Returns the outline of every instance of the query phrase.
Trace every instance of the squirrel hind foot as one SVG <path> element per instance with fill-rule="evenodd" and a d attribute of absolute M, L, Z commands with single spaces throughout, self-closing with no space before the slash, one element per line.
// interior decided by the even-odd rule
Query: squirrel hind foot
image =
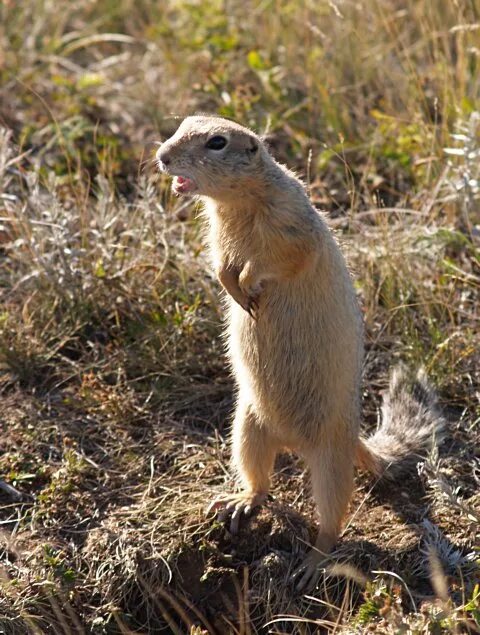
<path fill-rule="evenodd" d="M 236 535 L 239 529 L 240 523 L 242 517 L 249 517 L 254 509 L 258 507 L 267 499 L 267 492 L 255 492 L 245 491 L 237 494 L 233 494 L 220 497 L 214 500 L 209 506 L 207 510 L 207 514 L 213 511 L 218 511 L 218 520 L 221 522 L 227 522 L 230 517 L 229 530 L 231 534 Z"/>

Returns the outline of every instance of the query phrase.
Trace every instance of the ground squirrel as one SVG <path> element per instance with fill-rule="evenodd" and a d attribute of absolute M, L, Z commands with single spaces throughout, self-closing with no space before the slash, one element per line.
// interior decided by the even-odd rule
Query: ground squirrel
<path fill-rule="evenodd" d="M 337 540 L 352 491 L 355 464 L 380 476 L 391 463 L 395 468 L 429 445 L 443 426 L 433 394 L 424 376 L 420 374 L 409 388 L 403 371 L 397 370 L 392 376 L 389 393 L 384 402 L 382 427 L 367 440 L 359 436 L 363 333 L 362 319 L 352 281 L 343 256 L 322 215 L 312 205 L 302 182 L 291 172 L 272 158 L 262 140 L 252 131 L 227 119 L 207 116 L 186 117 L 175 134 L 161 145 L 156 155 L 161 170 L 175 177 L 172 189 L 178 194 L 198 195 L 203 201 L 209 225 L 209 242 L 214 268 L 228 295 L 228 351 L 238 389 L 232 437 L 233 463 L 243 484 L 243 492 L 214 501 L 213 508 L 224 507 L 223 518 L 231 513 L 231 531 L 237 531 L 240 518 L 265 500 L 276 454 L 286 448 L 303 456 L 310 470 L 313 494 L 321 520 L 316 546 L 301 569 L 300 587 L 307 585 L 314 574 L 322 554 L 329 553 Z"/>

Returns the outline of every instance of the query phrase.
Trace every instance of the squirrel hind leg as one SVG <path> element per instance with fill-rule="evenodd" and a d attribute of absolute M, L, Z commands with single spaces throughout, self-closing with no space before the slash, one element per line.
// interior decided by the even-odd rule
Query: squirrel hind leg
<path fill-rule="evenodd" d="M 311 471 L 312 492 L 320 518 L 320 526 L 315 545 L 299 568 L 294 572 L 293 577 L 297 581 L 296 586 L 298 591 L 308 589 L 317 581 L 321 566 L 328 560 L 328 555 L 334 546 L 339 536 L 343 519 L 346 513 L 353 489 L 354 463 L 354 448 L 350 438 L 343 440 L 342 444 L 327 444 L 319 446 L 306 458 Z"/>
<path fill-rule="evenodd" d="M 230 517 L 230 533 L 237 533 L 242 516 L 249 516 L 252 510 L 264 502 L 267 496 L 270 484 L 270 474 L 273 468 L 275 457 L 281 446 L 280 442 L 259 421 L 252 405 L 240 398 L 238 403 L 233 425 L 232 444 L 232 458 L 233 466 L 239 477 L 243 487 L 241 493 L 225 495 L 213 501 L 207 511 L 220 510 L 218 518 L 221 522 L 226 521 Z"/>
<path fill-rule="evenodd" d="M 240 396 L 238 401 L 233 424 L 232 435 L 232 464 L 246 490 L 268 493 L 270 485 L 270 474 L 273 468 L 275 457 L 282 447 L 280 442 L 259 419 L 254 407 Z"/>

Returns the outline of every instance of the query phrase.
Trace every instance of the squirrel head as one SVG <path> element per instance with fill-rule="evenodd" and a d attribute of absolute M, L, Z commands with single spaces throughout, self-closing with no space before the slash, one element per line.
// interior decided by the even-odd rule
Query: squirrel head
<path fill-rule="evenodd" d="M 160 170 L 174 177 L 173 189 L 176 194 L 195 194 L 221 200 L 238 196 L 256 182 L 264 162 L 269 156 L 267 150 L 258 136 L 247 128 L 224 118 L 210 116 L 190 116 L 185 119 L 172 137 L 168 139 L 159 147 L 156 156 Z"/>

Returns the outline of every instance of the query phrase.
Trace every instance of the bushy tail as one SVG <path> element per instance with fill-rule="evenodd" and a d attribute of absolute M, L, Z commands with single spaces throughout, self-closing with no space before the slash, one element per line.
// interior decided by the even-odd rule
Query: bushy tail
<path fill-rule="evenodd" d="M 382 419 L 380 428 L 369 438 L 361 438 L 357 448 L 356 465 L 379 476 L 394 477 L 413 466 L 435 445 L 440 443 L 444 435 L 445 421 L 441 414 L 436 395 L 423 370 L 418 371 L 415 377 L 411 378 L 403 366 L 398 366 L 392 372 L 389 387 L 382 404 Z"/>

